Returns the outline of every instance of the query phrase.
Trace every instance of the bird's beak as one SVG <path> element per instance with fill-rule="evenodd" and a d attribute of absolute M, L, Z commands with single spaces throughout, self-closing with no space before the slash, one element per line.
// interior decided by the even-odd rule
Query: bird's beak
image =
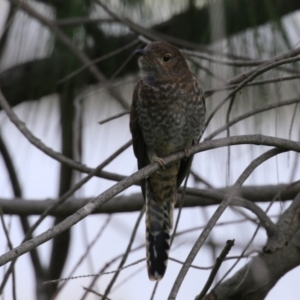
<path fill-rule="evenodd" d="M 143 56 L 148 52 L 144 49 L 138 49 L 133 52 L 133 53 L 139 56 Z"/>

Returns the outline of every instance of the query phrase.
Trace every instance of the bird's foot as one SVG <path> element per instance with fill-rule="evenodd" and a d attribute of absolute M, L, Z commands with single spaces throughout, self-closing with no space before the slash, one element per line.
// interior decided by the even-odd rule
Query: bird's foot
<path fill-rule="evenodd" d="M 165 165 L 166 165 L 164 160 L 156 155 L 155 153 L 152 157 L 152 163 L 155 162 L 159 164 L 159 166 L 163 168 L 164 169 L 165 169 Z"/>

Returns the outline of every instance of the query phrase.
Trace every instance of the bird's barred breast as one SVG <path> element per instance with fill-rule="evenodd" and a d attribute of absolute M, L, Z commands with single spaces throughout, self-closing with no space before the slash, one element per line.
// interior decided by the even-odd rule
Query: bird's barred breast
<path fill-rule="evenodd" d="M 176 82 L 159 84 L 154 85 L 148 84 L 143 84 L 140 89 L 138 95 L 138 103 L 137 107 L 139 115 L 139 122 L 143 135 L 147 147 L 156 151 L 158 155 L 164 156 L 177 151 L 181 150 L 186 146 L 191 145 L 192 141 L 200 136 L 204 123 L 204 118 L 205 110 L 203 96 L 203 92 L 200 86 L 196 80 L 180 83 Z"/>

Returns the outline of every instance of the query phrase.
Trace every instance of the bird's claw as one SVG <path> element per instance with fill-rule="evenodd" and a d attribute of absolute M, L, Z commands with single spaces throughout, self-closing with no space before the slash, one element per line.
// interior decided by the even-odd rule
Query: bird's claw
<path fill-rule="evenodd" d="M 158 163 L 160 167 L 163 167 L 161 168 L 165 169 L 165 165 L 166 165 L 164 160 L 156 155 L 153 155 L 152 158 L 152 162 Z"/>
<path fill-rule="evenodd" d="M 190 147 L 186 146 L 184 149 L 185 156 L 188 157 L 191 155 Z"/>

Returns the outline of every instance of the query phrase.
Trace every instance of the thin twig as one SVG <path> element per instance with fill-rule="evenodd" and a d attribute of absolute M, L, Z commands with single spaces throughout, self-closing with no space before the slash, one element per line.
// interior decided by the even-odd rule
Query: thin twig
<path fill-rule="evenodd" d="M 85 65 L 89 65 L 88 70 L 94 75 L 98 82 L 106 82 L 106 79 L 103 73 L 93 64 L 91 64 L 90 59 L 81 51 L 76 46 L 73 42 L 52 20 L 46 17 L 34 9 L 27 3 L 23 1 L 17 0 L 8 0 L 14 5 L 19 6 L 22 10 L 28 14 L 33 17 L 50 30 L 62 44 L 68 48 L 73 55 Z M 127 109 L 128 105 L 125 99 L 118 93 L 114 89 L 109 89 L 109 93 L 125 108 Z"/>
<path fill-rule="evenodd" d="M 270 60 L 252 60 L 254 59 L 246 60 L 236 60 L 238 59 L 232 60 L 224 60 L 218 59 L 213 56 L 209 56 L 198 52 L 186 50 L 181 50 L 181 52 L 188 55 L 190 60 L 190 57 L 195 57 L 214 63 L 228 66 L 237 67 L 241 67 L 258 66 L 262 66 L 262 65 L 270 62 Z M 286 72 L 295 73 L 295 70 L 285 67 L 280 67 L 277 69 L 281 69 L 281 70 Z M 194 61 L 196 61 L 195 58 Z"/>
<path fill-rule="evenodd" d="M 92 289 L 84 287 L 83 288 L 86 292 L 90 292 L 100 297 L 104 300 L 103 296 L 102 298 L 103 295 L 99 293 L 98 293 Z M 110 298 L 106 298 L 108 300 L 112 300 Z"/>
<path fill-rule="evenodd" d="M 108 118 L 104 119 L 102 119 L 104 120 L 97 122 L 101 125 L 110 121 L 118 118 L 128 114 L 131 112 L 129 111 L 124 111 L 126 112 L 122 112 L 118 114 L 112 116 Z"/>
<path fill-rule="evenodd" d="M 154 286 L 153 289 L 152 294 L 151 292 L 150 300 L 154 300 L 155 293 L 156 293 L 159 282 L 160 281 L 156 281 Z"/>
<path fill-rule="evenodd" d="M 227 169 L 226 180 L 228 186 L 230 183 L 230 161 L 231 155 L 230 146 L 228 146 L 227 149 Z M 229 122 L 230 116 L 236 95 L 237 94 L 233 94 L 230 100 L 230 101 L 226 115 L 226 126 Z M 226 135 L 228 138 L 230 135 L 230 130 L 229 126 L 227 126 Z"/>
<path fill-rule="evenodd" d="M 246 208 L 252 212 L 257 216 L 269 235 L 273 234 L 275 230 L 275 225 L 271 220 L 263 211 L 260 207 L 253 202 L 247 200 L 242 198 L 243 197 L 234 196 L 231 201 L 231 205 L 236 206 L 238 206 Z M 212 189 L 202 190 L 190 188 L 189 191 L 190 194 L 196 195 L 213 199 L 218 199 L 221 203 L 224 198 L 224 193 L 222 193 Z M 230 188 L 229 191 L 230 193 Z"/>
<path fill-rule="evenodd" d="M 247 219 L 249 218 L 244 218 L 242 219 L 231 221 L 215 223 L 217 224 L 214 226 L 224 226 L 228 225 L 237 224 L 249 221 L 249 220 L 255 222 L 257 225 L 258 218 L 253 218 Z M 190 233 L 194 231 L 198 231 L 205 228 L 205 226 L 198 226 L 196 227 L 195 227 L 177 232 L 177 236 L 183 235 L 187 233 Z"/>
<path fill-rule="evenodd" d="M 118 267 L 118 271 L 116 272 L 106 288 L 104 295 L 104 300 L 106 296 L 107 297 L 113 285 L 117 279 L 120 272 L 119 270 L 122 270 L 123 266 L 125 263 L 128 257 L 137 232 L 138 226 L 139 228 L 140 223 L 145 211 L 145 206 L 144 206 L 139 215 L 136 222 L 134 227 L 128 244 L 124 254 L 120 263 Z"/>
<path fill-rule="evenodd" d="M 93 18 L 93 19 L 89 17 L 75 17 L 73 18 L 59 19 L 55 20 L 55 24 L 58 26 L 63 27 L 72 26 L 76 26 L 86 24 L 105 23 L 117 23 L 118 21 L 112 19 L 106 18 Z"/>
<path fill-rule="evenodd" d="M 10 238 L 9 233 L 9 231 L 6 226 L 2 209 L 1 205 L 0 207 L 0 217 L 2 226 L 7 242 L 8 247 L 11 251 L 13 249 L 13 245 Z M 13 300 L 16 300 L 16 286 L 15 273 L 15 269 L 13 266 L 11 271 L 12 275 L 12 288 Z M 4 283 L 3 287 L 3 289 L 5 285 Z M 1 295 L 2 293 L 2 292 L 0 293 Z"/>
<path fill-rule="evenodd" d="M 187 55 L 193 57 L 195 57 L 214 63 L 229 66 L 238 67 L 253 66 L 257 66 L 262 64 L 268 61 L 269 60 L 249 60 L 251 61 L 243 60 L 229 60 L 219 59 L 212 56 L 206 55 L 205 54 L 194 51 L 182 49 L 181 52 Z"/>
<path fill-rule="evenodd" d="M 299 159 L 300 159 L 299 155 L 296 154 L 295 157 L 295 161 L 294 161 L 292 170 L 290 175 L 290 179 L 289 182 L 295 181 L 294 180 L 295 176 L 298 169 Z M 300 140 L 300 134 L 298 134 L 298 140 Z"/>
<path fill-rule="evenodd" d="M 113 74 L 110 78 L 109 80 L 112 81 L 125 67 L 135 55 L 133 51 L 124 61 L 120 66 Z M 136 48 L 135 49 L 135 50 L 140 48 L 141 46 L 141 44 L 138 44 Z"/>
<path fill-rule="evenodd" d="M 181 198 L 179 202 L 179 209 L 175 224 L 173 232 L 171 238 L 170 242 L 170 246 L 171 246 L 175 237 L 179 222 L 182 210 L 184 203 L 184 197 L 186 192 L 187 182 L 189 177 L 190 171 L 191 166 L 189 166 L 189 168 L 187 172 L 187 175 L 184 182 L 184 187 L 183 185 L 182 191 Z"/>
<path fill-rule="evenodd" d="M 5 237 L 6 237 L 8 247 L 10 250 L 13 249 L 13 245 L 10 238 L 9 234 L 9 230 L 8 230 L 6 225 L 5 222 L 3 213 L 2 208 L 0 205 L 0 216 L 1 222 Z"/>
<path fill-rule="evenodd" d="M 132 31 L 137 33 L 141 35 L 141 36 L 137 37 L 142 41 L 149 40 L 149 39 L 153 41 L 158 40 L 165 40 L 171 43 L 172 43 L 183 46 L 183 47 L 192 48 L 203 51 L 204 52 L 210 53 L 214 53 L 219 55 L 235 57 L 234 55 L 219 53 L 201 45 L 192 43 L 175 37 L 156 32 L 152 30 L 147 29 L 137 24 L 126 18 L 124 18 L 116 14 L 105 5 L 102 1 L 96 0 L 94 1 L 100 6 L 115 20 L 120 22 L 124 25 L 129 27 Z"/>
<path fill-rule="evenodd" d="M 289 131 L 289 139 L 291 139 L 292 131 L 295 118 L 299 102 L 297 102 L 295 106 L 295 108 L 293 112 L 293 116 L 292 117 L 290 126 Z M 299 100 L 300 102 L 300 99 Z"/>
<path fill-rule="evenodd" d="M 18 8 L 12 7 L 12 5 L 9 9 L 5 23 L 0 36 L 0 57 L 3 57 L 3 52 L 5 48 L 6 43 L 9 31 L 9 29 L 14 19 L 15 15 L 16 12 Z"/>
<path fill-rule="evenodd" d="M 93 277 L 97 277 L 100 275 L 106 275 L 113 274 L 137 264 L 142 262 L 145 261 L 145 257 L 134 262 L 116 270 L 111 271 L 107 272 L 105 272 L 98 274 L 92 274 L 82 275 L 71 277 L 61 278 L 53 280 L 46 281 L 42 284 L 50 284 L 59 282 L 64 281 L 77 279 L 84 278 Z"/>
<path fill-rule="evenodd" d="M 300 60 L 300 57 L 292 57 L 294 58 L 283 59 L 267 65 L 262 67 L 257 68 L 256 67 L 255 72 L 249 73 L 249 77 L 245 79 L 231 92 L 228 95 L 211 113 L 208 117 L 205 124 L 205 128 L 209 124 L 211 120 L 218 110 L 235 94 L 239 91 L 251 81 L 258 76 L 276 67 L 281 65 L 290 63 L 295 62 Z"/>
<path fill-rule="evenodd" d="M 205 285 L 202 290 L 198 296 L 196 296 L 195 300 L 202 300 L 204 296 L 205 296 L 211 285 L 222 263 L 234 245 L 234 240 L 228 240 L 220 255 L 217 259 L 215 264 Z"/>
<path fill-rule="evenodd" d="M 271 78 L 263 80 L 258 80 L 250 82 L 247 85 L 247 87 L 251 87 L 256 86 L 273 83 L 287 81 L 291 80 L 298 79 L 300 78 L 300 74 L 295 74 L 297 75 L 293 75 L 278 77 Z M 205 93 L 205 98 L 206 98 L 218 92 L 229 90 L 236 88 L 239 85 L 235 84 L 233 85 L 228 85 L 222 86 L 218 88 L 206 90 Z"/>
<path fill-rule="evenodd" d="M 214 289 L 216 289 L 223 281 L 228 275 L 235 267 L 239 262 L 242 256 L 244 256 L 245 253 L 252 243 L 256 236 L 258 232 L 261 225 L 262 224 L 258 224 L 251 238 L 237 260 L 229 269 L 223 276 L 215 286 Z M 287 186 L 277 193 L 269 204 L 265 211 L 265 215 L 267 215 L 267 213 L 270 209 L 275 200 L 280 197 L 281 193 L 289 186 L 291 186 L 295 184 L 296 183 L 293 183 Z M 300 193 L 296 194 L 299 195 L 299 194 Z"/>
<path fill-rule="evenodd" d="M 267 215 L 259 206 L 254 203 L 247 200 L 239 197 L 235 197 L 234 199 L 233 197 L 232 205 L 237 206 L 242 206 L 240 207 L 246 208 L 256 215 L 262 225 L 266 231 L 268 236 L 272 236 L 276 231 L 276 226 Z"/>
<path fill-rule="evenodd" d="M 0 256 L 0 266 L 31 250 L 41 244 L 53 238 L 72 226 L 90 214 L 100 205 L 108 201 L 113 197 L 130 186 L 148 176 L 159 169 L 159 165 L 157 163 L 153 163 L 134 173 L 111 187 L 80 209 L 74 214 L 70 216 L 57 225 L 41 234 L 33 239 L 22 244 L 11 251 Z M 209 149 L 225 146 L 229 144 L 255 144 L 281 147 L 280 152 L 292 150 L 300 152 L 300 147 L 299 143 L 284 139 L 271 137 L 260 135 L 244 135 L 246 136 L 241 136 L 219 139 L 218 140 L 208 141 L 192 146 L 190 150 L 191 154 Z M 164 158 L 166 164 L 183 158 L 185 154 L 181 151 Z M 224 205 L 221 204 L 222 210 Z M 226 200 L 225 204 L 228 205 Z"/>
<path fill-rule="evenodd" d="M 261 69 L 263 69 L 269 66 L 273 66 L 272 68 L 279 66 L 275 63 L 282 61 L 285 61 L 300 54 L 300 47 L 297 48 L 292 50 L 285 53 L 279 55 L 270 59 L 261 65 L 257 67 L 238 75 L 229 81 L 228 84 L 236 84 L 241 82 L 248 78 Z M 290 61 L 293 62 L 295 61 Z"/>
<path fill-rule="evenodd" d="M 217 209 L 202 232 L 194 245 L 191 250 L 184 264 L 179 273 L 171 290 L 169 295 L 168 300 L 175 300 L 180 287 L 189 269 L 189 268 L 197 254 L 207 238 L 210 232 L 218 220 L 230 203 L 232 199 L 236 194 L 244 182 L 250 175 L 254 170 L 257 167 L 265 161 L 278 154 L 286 151 L 284 150 L 275 148 L 268 151 L 263 154 L 251 162 L 249 165 L 240 176 L 227 195 Z"/>
<path fill-rule="evenodd" d="M 195 269 L 202 270 L 209 270 L 213 268 L 213 266 L 203 267 L 198 266 L 194 265 L 191 265 L 190 267 Z M 184 264 L 184 262 L 174 258 L 170 257 L 169 256 L 169 260 L 172 261 L 173 261 L 182 265 Z"/>
<path fill-rule="evenodd" d="M 221 77 L 213 72 L 212 71 L 211 69 L 202 65 L 194 59 L 193 58 L 189 58 L 187 59 L 193 63 L 193 64 L 197 66 L 199 70 L 203 70 L 206 73 L 211 77 L 215 79 L 223 84 L 227 83 L 226 82 L 226 80 Z"/>
<path fill-rule="evenodd" d="M 83 287 L 83 289 L 87 291 L 88 292 L 90 292 L 96 295 L 101 297 L 101 300 L 113 300 L 111 298 L 105 297 L 104 299 L 103 294 L 98 293 L 95 291 L 91 289 Z"/>
<path fill-rule="evenodd" d="M 203 183 L 206 187 L 211 188 L 213 188 L 213 186 L 206 180 L 197 174 L 195 171 L 191 170 L 190 173 L 195 181 L 201 183 Z"/>
<path fill-rule="evenodd" d="M 57 81 L 57 84 L 60 84 L 70 79 L 79 74 L 86 69 L 91 66 L 95 64 L 105 60 L 120 53 L 125 50 L 133 46 L 139 42 L 139 41 L 140 40 L 136 39 L 131 42 L 121 47 L 116 50 L 112 51 L 111 52 L 93 60 L 77 69 L 66 76 Z M 107 87 L 109 87 L 109 82 L 106 82 Z"/>
<path fill-rule="evenodd" d="M 33 232 L 39 225 L 49 214 L 52 210 L 54 210 L 66 201 L 74 192 L 80 188 L 96 174 L 109 163 L 117 156 L 125 150 L 129 146 L 130 142 L 127 142 L 125 145 L 120 148 L 109 157 L 95 169 L 92 171 L 85 177 L 80 181 L 76 183 L 73 187 L 59 198 L 58 201 L 49 207 L 42 213 L 38 219 L 31 227 L 27 232 L 23 240 L 23 243 L 28 239 L 30 238 Z M 0 287 L 0 291 L 2 291 L 8 279 L 10 273 L 13 269 L 13 267 L 16 261 L 16 256 L 7 271 Z"/>
<path fill-rule="evenodd" d="M 79 267 L 86 257 L 86 256 L 90 251 L 95 244 L 99 239 L 103 232 L 105 228 L 107 228 L 109 222 L 110 222 L 112 215 L 108 215 L 107 219 L 106 220 L 103 224 L 99 231 L 96 235 L 95 237 L 87 247 L 85 251 L 81 257 L 75 265 L 67 277 L 72 277 L 75 272 L 77 269 Z M 53 295 L 52 298 L 53 299 L 56 297 L 63 288 L 67 282 L 68 281 L 64 281 L 57 289 Z"/>
<path fill-rule="evenodd" d="M 112 264 L 118 260 L 123 258 L 124 254 L 124 252 L 121 252 L 123 253 L 113 258 L 103 266 L 99 272 L 100 273 L 102 273 L 109 268 Z M 131 252 L 132 253 L 139 250 L 144 247 L 144 243 L 132 249 Z M 94 277 L 92 281 L 89 285 L 89 288 L 93 288 L 92 287 L 95 283 L 98 278 L 99 277 Z M 86 292 L 80 299 L 80 300 L 84 300 L 88 295 Z M 145 268 L 144 266 L 143 268 Z"/>
<path fill-rule="evenodd" d="M 22 201 L 22 192 L 20 183 L 13 161 L 9 152 L 4 142 L 0 132 L 0 151 L 2 155 L 5 165 L 7 169 L 11 184 L 14 195 L 20 201 Z M 44 269 L 42 266 L 39 255 L 36 249 L 33 249 L 30 253 L 31 262 L 32 262 L 35 275 L 36 279 L 44 276 Z M 30 225 L 29 221 L 26 216 L 20 216 L 20 220 L 22 228 L 24 235 L 29 231 Z M 14 279 L 14 269 L 12 266 L 11 270 L 13 275 L 13 281 Z M 5 285 L 5 280 L 3 280 L 2 289 L 4 289 Z M 29 235 L 29 238 L 32 238 L 32 235 Z M 6 272 L 7 276 L 11 273 L 7 273 Z M 2 208 L 1 211 L 2 214 Z"/>
<path fill-rule="evenodd" d="M 113 292 L 120 288 L 123 285 L 127 282 L 130 281 L 132 281 L 133 277 L 134 277 L 142 271 L 146 270 L 145 269 L 145 266 L 141 266 L 141 267 L 129 274 L 121 281 L 117 284 L 116 283 L 114 287 L 111 291 Z"/>
<path fill-rule="evenodd" d="M 61 163 L 65 164 L 76 170 L 86 173 L 90 173 L 90 172 L 94 171 L 94 168 L 90 168 L 75 161 L 54 150 L 46 145 L 31 132 L 23 121 L 21 121 L 12 109 L 9 104 L 0 89 L 0 105 L 6 113 L 11 121 L 27 139 L 28 141 L 36 147 L 47 155 L 55 159 Z M 112 180 L 120 181 L 126 177 L 115 174 L 112 178 L 109 173 L 101 171 L 96 174 L 98 177 L 101 173 L 104 178 L 111 179 L 114 177 L 116 178 Z M 109 176 L 103 176 L 104 174 Z"/>
<path fill-rule="evenodd" d="M 242 120 L 255 115 L 259 113 L 273 109 L 284 106 L 295 104 L 300 102 L 300 98 L 295 98 L 293 99 L 285 100 L 270 104 L 267 105 L 257 109 L 255 109 L 251 111 L 233 119 L 227 123 L 223 126 L 216 130 L 205 138 L 205 140 L 210 140 L 226 129 Z"/>
<path fill-rule="evenodd" d="M 49 213 L 50 212 L 58 207 L 66 201 L 70 196 L 87 182 L 96 174 L 113 160 L 126 149 L 128 148 L 131 143 L 129 141 L 118 149 L 105 160 L 96 168 L 89 174 L 81 180 L 74 185 L 71 189 L 60 197 L 56 203 L 51 206 L 40 215 L 40 217 L 31 228 L 29 232 L 33 232 L 33 231 Z"/>

